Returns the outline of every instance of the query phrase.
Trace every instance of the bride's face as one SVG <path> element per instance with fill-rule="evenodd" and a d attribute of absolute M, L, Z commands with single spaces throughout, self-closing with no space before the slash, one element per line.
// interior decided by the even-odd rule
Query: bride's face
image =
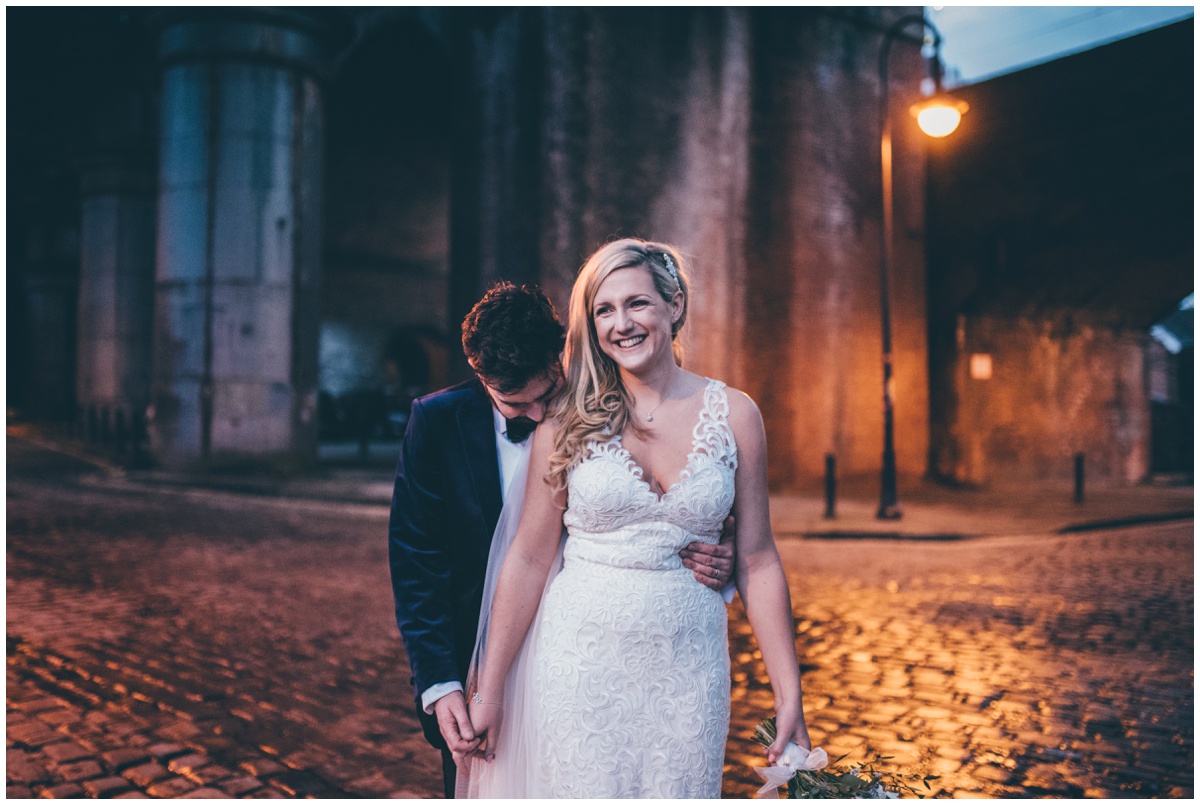
<path fill-rule="evenodd" d="M 673 362 L 671 327 L 682 311 L 682 293 L 677 293 L 672 301 L 665 301 L 656 290 L 649 269 L 641 266 L 615 270 L 600 285 L 593 301 L 591 313 L 601 351 L 612 359 L 624 370 L 634 372 L 655 366 L 665 357 Z"/>

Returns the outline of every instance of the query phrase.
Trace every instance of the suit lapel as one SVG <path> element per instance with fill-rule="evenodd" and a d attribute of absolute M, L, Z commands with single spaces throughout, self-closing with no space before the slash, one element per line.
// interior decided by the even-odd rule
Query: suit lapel
<path fill-rule="evenodd" d="M 502 506 L 501 484 L 491 404 L 486 392 L 476 384 L 473 388 L 474 397 L 469 404 L 459 409 L 457 416 L 464 452 L 463 460 L 469 471 L 488 529 L 487 536 L 489 540 L 497 522 Z"/>

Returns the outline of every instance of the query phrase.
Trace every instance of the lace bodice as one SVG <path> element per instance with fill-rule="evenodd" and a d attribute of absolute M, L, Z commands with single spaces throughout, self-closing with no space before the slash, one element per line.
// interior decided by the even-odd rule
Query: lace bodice
<path fill-rule="evenodd" d="M 568 509 L 563 519 L 569 531 L 566 560 L 582 556 L 616 566 L 661 569 L 678 565 L 678 550 L 692 541 L 716 542 L 734 499 L 733 477 L 737 466 L 737 449 L 728 421 L 729 405 L 724 383 L 709 379 L 685 468 L 676 482 L 660 498 L 643 478 L 643 473 L 617 435 L 606 441 L 592 441 L 587 457 L 570 472 L 568 480 Z M 628 528 L 638 525 L 638 540 L 630 540 Z"/>

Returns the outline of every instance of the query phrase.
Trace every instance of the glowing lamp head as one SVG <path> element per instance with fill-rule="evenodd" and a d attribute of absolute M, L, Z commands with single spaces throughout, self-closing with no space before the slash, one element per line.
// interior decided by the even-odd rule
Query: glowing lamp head
<path fill-rule="evenodd" d="M 968 107 L 966 102 L 952 98 L 940 93 L 915 105 L 910 110 L 917 119 L 918 125 L 927 135 L 937 138 L 945 137 L 955 131 Z"/>

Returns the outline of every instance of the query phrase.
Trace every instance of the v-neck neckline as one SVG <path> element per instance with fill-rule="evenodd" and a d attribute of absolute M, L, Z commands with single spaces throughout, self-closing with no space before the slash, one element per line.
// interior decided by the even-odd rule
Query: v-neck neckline
<path fill-rule="evenodd" d="M 659 504 L 663 501 L 691 476 L 692 465 L 698 454 L 699 431 L 704 421 L 704 415 L 708 405 L 708 397 L 713 381 L 709 379 L 702 393 L 702 404 L 693 427 L 691 443 L 682 469 L 677 475 L 676 480 L 659 495 L 655 493 L 653 488 L 646 478 L 646 472 L 625 445 L 622 434 L 618 434 L 614 437 L 617 442 L 617 447 L 624 455 L 624 464 L 633 476 Z"/>

